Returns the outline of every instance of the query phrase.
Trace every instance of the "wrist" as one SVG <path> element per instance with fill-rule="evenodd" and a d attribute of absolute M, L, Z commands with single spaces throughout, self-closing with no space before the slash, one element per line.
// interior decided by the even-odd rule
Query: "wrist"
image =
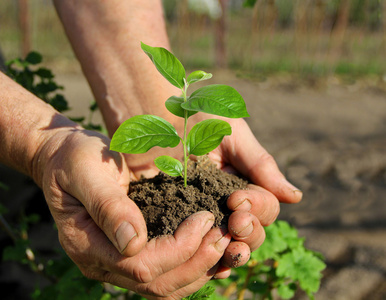
<path fill-rule="evenodd" d="M 0 162 L 5 164 L 29 176 L 34 177 L 34 162 L 37 151 L 54 132 L 66 128 L 76 126 L 76 124 L 58 113 L 53 107 L 45 103 L 0 72 Z"/>
<path fill-rule="evenodd" d="M 84 129 L 74 122 L 59 114 L 57 114 L 48 127 L 38 129 L 37 132 L 38 138 L 32 153 L 29 166 L 28 174 L 35 182 L 39 187 L 43 187 L 43 176 L 49 162 L 64 146 L 67 143 L 69 136 L 76 132 Z"/>

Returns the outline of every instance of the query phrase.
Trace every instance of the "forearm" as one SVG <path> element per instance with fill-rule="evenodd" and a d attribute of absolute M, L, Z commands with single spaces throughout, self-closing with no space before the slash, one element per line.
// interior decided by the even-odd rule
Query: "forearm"
<path fill-rule="evenodd" d="M 13 168 L 30 176 L 40 185 L 37 164 L 38 166 L 38 154 L 39 150 L 47 139 L 59 130 L 70 127 L 76 127 L 76 124 L 61 115 L 50 106 L 39 99 L 24 89 L 0 71 L 0 162 Z"/>
<path fill-rule="evenodd" d="M 173 123 L 177 121 L 164 107 L 164 101 L 170 96 L 179 92 L 176 88 L 170 85 L 156 70 L 147 56 L 141 51 L 140 42 L 142 41 L 153 46 L 169 47 L 163 16 L 162 3 L 158 0 L 145 1 L 141 0 L 124 1 L 118 0 L 101 1 L 91 0 L 70 0 L 66 1 L 54 0 L 55 5 L 75 53 L 79 60 L 104 118 L 108 130 L 111 135 L 123 121 L 132 116 L 140 114 L 155 114 L 167 118 Z"/>

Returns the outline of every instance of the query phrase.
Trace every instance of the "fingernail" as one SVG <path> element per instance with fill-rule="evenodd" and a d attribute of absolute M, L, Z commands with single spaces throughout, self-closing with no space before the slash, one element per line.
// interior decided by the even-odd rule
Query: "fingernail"
<path fill-rule="evenodd" d="M 209 231 L 213 226 L 214 222 L 214 218 L 208 218 L 206 222 L 202 229 L 202 237 L 204 237 Z"/>
<path fill-rule="evenodd" d="M 294 193 L 298 201 L 299 201 L 301 200 L 303 196 L 303 192 L 301 190 L 297 189 L 293 190 Z"/>
<path fill-rule="evenodd" d="M 292 190 L 292 191 L 295 195 L 298 201 L 300 201 L 302 198 L 303 193 L 302 192 L 299 188 L 296 187 L 285 179 L 283 179 L 284 183 L 288 188 Z"/>
<path fill-rule="evenodd" d="M 229 233 L 225 233 L 214 245 L 215 249 L 220 253 L 223 253 L 228 246 L 230 242 Z"/>
<path fill-rule="evenodd" d="M 250 210 L 252 206 L 251 207 L 251 202 L 247 199 L 245 199 L 242 203 L 235 207 L 235 210 L 247 211 L 251 211 Z"/>
<path fill-rule="evenodd" d="M 131 224 L 127 222 L 123 222 L 119 227 L 116 232 L 116 239 L 118 247 L 118 250 L 122 253 L 126 248 L 129 243 L 137 234 L 134 228 Z"/>
<path fill-rule="evenodd" d="M 236 235 L 239 237 L 246 237 L 250 235 L 253 231 L 253 226 L 252 222 L 240 231 L 239 232 L 235 232 L 235 236 Z"/>

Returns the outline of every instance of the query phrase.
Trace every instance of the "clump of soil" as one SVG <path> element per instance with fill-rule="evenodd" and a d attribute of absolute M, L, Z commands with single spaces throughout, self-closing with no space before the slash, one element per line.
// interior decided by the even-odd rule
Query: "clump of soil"
<path fill-rule="evenodd" d="M 199 211 L 209 211 L 213 213 L 215 217 L 215 222 L 214 226 L 226 225 L 230 212 L 226 204 L 227 197 L 233 192 L 247 187 L 248 182 L 243 179 L 231 174 L 221 171 L 204 156 L 195 161 L 190 161 L 188 168 L 188 186 L 184 187 L 183 177 L 172 177 L 160 172 L 155 178 L 145 179 L 130 183 L 129 196 L 136 203 L 143 213 L 147 226 L 149 239 L 159 236 L 173 234 L 179 224 L 192 214 Z"/>

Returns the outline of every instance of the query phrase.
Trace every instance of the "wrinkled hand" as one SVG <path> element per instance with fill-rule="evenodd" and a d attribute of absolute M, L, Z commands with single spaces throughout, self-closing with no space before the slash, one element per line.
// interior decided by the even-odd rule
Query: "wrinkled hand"
<path fill-rule="evenodd" d="M 135 177 L 120 154 L 108 150 L 109 140 L 103 136 L 93 132 L 72 128 L 57 131 L 40 149 L 35 160 L 38 167 L 36 180 L 41 184 L 50 210 L 58 228 L 60 242 L 65 251 L 78 266 L 85 276 L 94 279 L 127 288 L 145 296 L 150 299 L 167 296 L 167 299 L 179 299 L 192 293 L 200 288 L 218 272 L 221 274 L 220 260 L 231 239 L 230 234 L 219 229 L 211 229 L 214 221 L 213 215 L 208 212 L 201 212 L 193 215 L 180 225 L 174 235 L 155 239 L 148 242 L 145 222 L 139 209 L 127 196 L 129 180 Z"/>
<path fill-rule="evenodd" d="M 219 147 L 209 154 L 209 158 L 223 170 L 241 174 L 250 180 L 252 184 L 249 183 L 248 190 L 242 190 L 234 192 L 227 200 L 227 205 L 233 212 L 229 218 L 228 229 L 232 236 L 233 240 L 228 247 L 223 258 L 223 265 L 229 267 L 237 267 L 246 263 L 250 256 L 250 252 L 255 250 L 264 242 L 265 234 L 262 226 L 266 226 L 270 224 L 275 220 L 279 213 L 279 202 L 290 203 L 295 203 L 301 200 L 302 194 L 299 190 L 287 181 L 284 176 L 279 170 L 276 163 L 273 158 L 258 142 L 251 131 L 249 127 L 243 119 L 228 119 L 222 118 L 231 124 L 232 128 L 232 136 L 226 136 Z"/>

